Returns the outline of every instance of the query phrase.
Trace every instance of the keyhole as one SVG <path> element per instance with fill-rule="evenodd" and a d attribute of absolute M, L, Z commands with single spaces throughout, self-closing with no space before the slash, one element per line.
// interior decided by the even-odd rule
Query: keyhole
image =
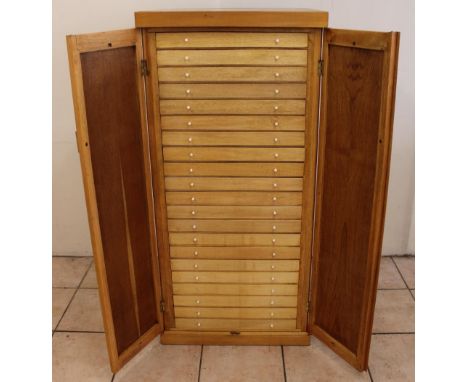
<path fill-rule="evenodd" d="M 110 41 L 108 44 L 108 47 L 112 47 L 112 43 Z"/>

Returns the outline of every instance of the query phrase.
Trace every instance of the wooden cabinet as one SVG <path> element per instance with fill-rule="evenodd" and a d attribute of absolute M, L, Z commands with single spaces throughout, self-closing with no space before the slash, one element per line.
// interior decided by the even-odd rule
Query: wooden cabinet
<path fill-rule="evenodd" d="M 117 370 L 159 333 L 163 344 L 307 345 L 312 333 L 361 371 L 367 367 L 383 230 L 389 165 L 399 33 L 359 32 L 327 29 L 327 13 L 311 11 L 197 12 L 136 12 L 136 29 L 67 37 L 82 172 L 108 348 L 113 371 Z"/>

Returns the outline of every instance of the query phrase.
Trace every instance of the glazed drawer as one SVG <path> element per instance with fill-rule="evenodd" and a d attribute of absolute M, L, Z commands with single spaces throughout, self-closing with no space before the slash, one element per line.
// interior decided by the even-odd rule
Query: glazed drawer
<path fill-rule="evenodd" d="M 307 66 L 307 50 L 291 49 L 230 49 L 228 50 L 163 50 L 157 52 L 157 61 L 159 67 L 172 66 L 214 66 L 229 65 L 233 66 L 238 65 L 261 66 Z"/>
<path fill-rule="evenodd" d="M 211 147 L 163 147 L 163 158 L 167 161 L 194 161 L 237 162 L 303 162 L 305 152 L 304 148 L 265 148 Z"/>
<path fill-rule="evenodd" d="M 223 206 L 227 205 L 234 206 L 299 206 L 302 202 L 302 192 L 264 192 L 260 193 L 256 192 L 182 192 L 172 192 L 166 192 L 166 201 L 168 206 L 177 205 L 190 205 L 194 206 L 201 205 L 209 206 L 212 205 Z"/>
<path fill-rule="evenodd" d="M 260 130 L 283 131 L 305 131 L 305 116 L 275 116 L 271 115 L 261 116 L 230 116 L 226 115 L 214 116 L 189 116 L 183 115 L 181 116 L 161 116 L 161 126 L 162 130 L 219 130 L 246 131 L 252 130 L 255 131 Z"/>
<path fill-rule="evenodd" d="M 189 306 L 212 307 L 296 307 L 297 301 L 297 296 L 208 296 L 202 295 L 198 296 L 174 295 L 174 306 Z"/>
<path fill-rule="evenodd" d="M 169 243 L 172 245 L 186 245 L 229 246 L 272 246 L 276 245 L 281 246 L 300 246 L 300 234 L 259 234 L 261 233 L 247 234 L 219 233 L 169 233 Z"/>
<path fill-rule="evenodd" d="M 160 100 L 160 109 L 161 115 L 206 114 L 267 114 L 290 115 L 305 115 L 305 101 L 301 100 Z"/>
<path fill-rule="evenodd" d="M 160 99 L 237 99 L 305 99 L 306 95 L 306 88 L 305 84 L 161 84 L 159 88 L 159 93 Z"/>
<path fill-rule="evenodd" d="M 174 246 L 170 248 L 170 254 L 171 258 L 187 258 L 218 259 L 299 259 L 300 255 L 300 247 L 281 247 L 279 246 L 271 247 L 266 246 L 262 247 L 238 247 L 234 246 L 228 247 L 210 247 L 206 246 L 202 247 L 186 246 Z"/>
<path fill-rule="evenodd" d="M 199 220 L 177 219 L 168 219 L 168 228 L 169 232 L 220 232 L 245 233 L 249 232 L 253 233 L 257 232 L 270 233 L 299 233 L 301 230 L 301 220 L 227 220 L 223 219 L 219 220 Z"/>
<path fill-rule="evenodd" d="M 223 260 L 199 259 L 195 260 L 187 259 L 171 259 L 171 269 L 174 271 L 190 271 L 194 270 L 205 271 L 269 271 L 273 270 L 280 271 L 299 271 L 299 260 Z"/>
<path fill-rule="evenodd" d="M 176 206 L 172 205 L 167 207 L 167 214 L 169 219 L 177 218 L 186 219 L 265 219 L 301 219 L 302 206 L 225 206 L 221 208 L 218 206 Z"/>
<path fill-rule="evenodd" d="M 260 66 L 236 67 L 229 67 L 170 67 L 164 67 L 158 69 L 159 82 L 163 83 L 167 82 L 184 83 L 211 82 L 237 82 L 241 83 L 262 82 L 275 82 L 279 83 L 286 82 L 305 82 L 307 77 L 307 72 L 306 67 L 264 67 Z"/>
<path fill-rule="evenodd" d="M 304 167 L 302 163 L 164 163 L 164 172 L 166 176 L 231 176 L 235 177 L 250 176 L 248 177 L 256 176 L 263 177 L 278 176 L 299 177 L 303 176 Z"/>
<path fill-rule="evenodd" d="M 257 285 L 247 284 L 208 284 L 186 283 L 173 283 L 173 290 L 175 295 L 218 295 L 259 296 L 263 295 L 268 296 L 274 295 L 287 296 L 297 296 L 298 286 L 291 284 L 282 284 L 278 285 L 272 284 Z M 186 308 L 189 310 L 194 308 Z"/>
<path fill-rule="evenodd" d="M 225 330 L 229 331 L 236 330 L 240 331 L 245 330 L 266 330 L 270 331 L 275 330 L 292 330 L 296 328 L 296 319 L 272 320 L 266 320 L 256 319 L 252 320 L 244 319 L 201 319 L 179 318 L 175 320 L 177 329 L 204 330 Z"/>
<path fill-rule="evenodd" d="M 234 283 L 259 284 L 273 283 L 276 284 L 296 284 L 298 281 L 298 272 L 212 272 L 204 272 L 174 271 L 172 274 L 172 281 L 175 283 L 191 283 L 195 282 L 200 283 L 225 283 L 229 284 Z"/>
<path fill-rule="evenodd" d="M 165 177 L 165 186 L 167 191 L 185 191 L 189 190 L 198 191 L 282 191 L 302 191 L 303 178 L 259 178 L 247 177 L 245 178 L 239 177 Z"/>
<path fill-rule="evenodd" d="M 185 48 L 246 48 L 267 47 L 290 48 L 305 48 L 308 44 L 308 38 L 306 33 L 250 33 L 228 32 L 182 32 L 178 33 L 156 33 L 156 45 L 157 49 Z"/>
<path fill-rule="evenodd" d="M 304 146 L 304 132 L 192 132 L 180 132 L 164 131 L 162 134 L 162 141 L 163 145 L 168 146 L 174 145 L 179 146 L 294 146 L 299 147 Z"/>

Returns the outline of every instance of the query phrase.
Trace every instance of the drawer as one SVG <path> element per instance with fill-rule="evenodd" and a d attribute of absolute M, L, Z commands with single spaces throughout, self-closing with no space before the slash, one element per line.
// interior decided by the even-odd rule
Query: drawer
<path fill-rule="evenodd" d="M 164 163 L 164 174 L 167 176 L 227 176 L 240 177 L 244 176 L 253 177 L 257 176 L 262 177 L 280 176 L 285 177 L 303 177 L 304 167 L 302 163 Z"/>
<path fill-rule="evenodd" d="M 174 298 L 174 306 L 189 306 L 212 307 L 297 307 L 297 296 L 192 296 L 176 295 Z"/>
<path fill-rule="evenodd" d="M 230 49 L 228 50 L 161 50 L 157 52 L 157 61 L 158 67 L 171 66 L 215 66 L 228 65 L 233 66 L 237 65 L 260 66 L 307 66 L 307 50 L 302 49 Z"/>
<path fill-rule="evenodd" d="M 297 308 L 291 308 L 228 308 L 224 307 L 222 308 L 190 307 L 175 307 L 175 314 L 176 318 L 196 318 L 200 319 L 205 318 L 217 318 L 240 319 L 296 319 L 297 315 Z"/>
<path fill-rule="evenodd" d="M 301 232 L 301 220 L 199 220 L 177 219 L 168 219 L 168 228 L 169 232 L 230 232 L 237 233 L 258 232 L 269 233 L 297 233 Z"/>
<path fill-rule="evenodd" d="M 304 146 L 304 132 L 192 132 L 180 132 L 164 131 L 162 134 L 162 141 L 163 145 L 168 146 L 174 145 L 179 146 L 294 146 L 299 147 Z"/>
<path fill-rule="evenodd" d="M 254 131 L 261 130 L 284 131 L 305 131 L 305 116 L 229 116 L 223 115 L 221 116 L 161 116 L 161 126 L 163 130 L 215 130 Z"/>
<path fill-rule="evenodd" d="M 193 260 L 189 259 L 171 259 L 171 269 L 174 271 L 190 271 L 194 270 L 205 271 L 273 271 L 271 270 L 280 271 L 299 271 L 299 260 L 222 260 L 200 259 Z"/>
<path fill-rule="evenodd" d="M 308 46 L 308 38 L 306 33 L 253 33 L 231 32 L 181 32 L 177 33 L 156 33 L 156 43 L 157 49 L 184 48 L 221 48 L 225 47 L 234 48 L 270 47 L 287 48 L 304 48 Z"/>
<path fill-rule="evenodd" d="M 301 100 L 160 100 L 160 111 L 161 115 L 206 114 L 265 114 L 290 115 L 305 115 L 305 101 Z"/>
<path fill-rule="evenodd" d="M 298 272 L 196 272 L 174 271 L 172 274 L 172 281 L 175 283 L 179 282 L 184 283 L 196 282 L 199 283 L 240 283 L 263 284 L 267 283 L 284 284 L 296 284 L 298 281 Z"/>
<path fill-rule="evenodd" d="M 302 207 L 300 206 L 280 206 L 276 207 L 266 206 L 225 206 L 221 208 L 218 206 L 167 206 L 168 219 L 180 218 L 179 219 L 236 219 L 247 219 L 251 218 L 256 219 L 301 219 Z"/>
<path fill-rule="evenodd" d="M 165 186 L 167 191 L 184 191 L 188 190 L 199 191 L 273 191 L 302 191 L 303 178 L 260 178 L 246 177 L 247 178 L 238 177 L 165 177 Z"/>
<path fill-rule="evenodd" d="M 300 259 L 300 247 L 281 247 L 279 246 L 271 247 L 210 247 L 170 246 L 170 254 L 171 258 L 187 258 L 218 259 Z"/>
<path fill-rule="evenodd" d="M 180 318 L 176 318 L 175 323 L 176 329 L 197 330 L 223 330 L 230 331 L 234 330 L 238 331 L 253 330 L 267 330 L 271 331 L 278 330 L 296 330 L 296 320 L 292 319 L 293 320 L 285 319 L 266 320 L 256 319 L 251 320 L 245 319 L 200 319 Z"/>
<path fill-rule="evenodd" d="M 229 246 L 272 246 L 276 245 L 281 246 L 300 246 L 300 234 L 230 234 L 222 233 L 218 234 L 214 233 L 169 233 L 169 241 L 170 245 L 186 245 Z"/>
<path fill-rule="evenodd" d="M 159 87 L 159 93 L 160 99 L 252 99 L 306 99 L 306 84 L 161 84 Z"/>
<path fill-rule="evenodd" d="M 272 67 L 251 66 L 247 67 L 191 67 L 187 68 L 183 67 L 164 67 L 158 69 L 159 82 L 191 83 L 204 82 L 234 82 L 238 83 L 255 82 L 272 82 L 276 83 L 289 82 L 306 82 L 307 76 L 307 71 L 306 67 Z"/>
<path fill-rule="evenodd" d="M 297 206 L 302 204 L 302 192 L 264 192 L 260 193 L 256 192 L 172 192 L 170 191 L 166 193 L 166 202 L 168 206 L 177 205 L 190 205 L 194 206 L 203 205 L 211 206 L 209 205 L 252 206 L 263 206 L 267 205 L 272 206 Z"/>
<path fill-rule="evenodd" d="M 207 284 L 185 283 L 173 283 L 173 293 L 176 295 L 230 295 L 249 296 L 254 295 L 259 296 L 263 295 L 268 296 L 274 295 L 287 296 L 297 296 L 298 286 L 291 284 L 281 284 L 277 285 L 273 284 L 256 285 L 236 284 Z"/>
<path fill-rule="evenodd" d="M 216 147 L 163 147 L 163 157 L 167 161 L 198 161 L 233 162 L 304 162 L 305 148 L 238 148 L 226 147 L 222 148 Z"/>

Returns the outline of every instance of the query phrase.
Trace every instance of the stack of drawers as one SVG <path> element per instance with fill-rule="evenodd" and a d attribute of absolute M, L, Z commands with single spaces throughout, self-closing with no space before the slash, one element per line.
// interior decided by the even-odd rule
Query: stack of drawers
<path fill-rule="evenodd" d="M 307 33 L 218 33 L 198 32 L 194 33 L 156 33 L 156 39 L 164 170 L 176 329 L 228 331 L 279 331 L 296 329 L 304 159 L 304 143 L 307 55 Z"/>

